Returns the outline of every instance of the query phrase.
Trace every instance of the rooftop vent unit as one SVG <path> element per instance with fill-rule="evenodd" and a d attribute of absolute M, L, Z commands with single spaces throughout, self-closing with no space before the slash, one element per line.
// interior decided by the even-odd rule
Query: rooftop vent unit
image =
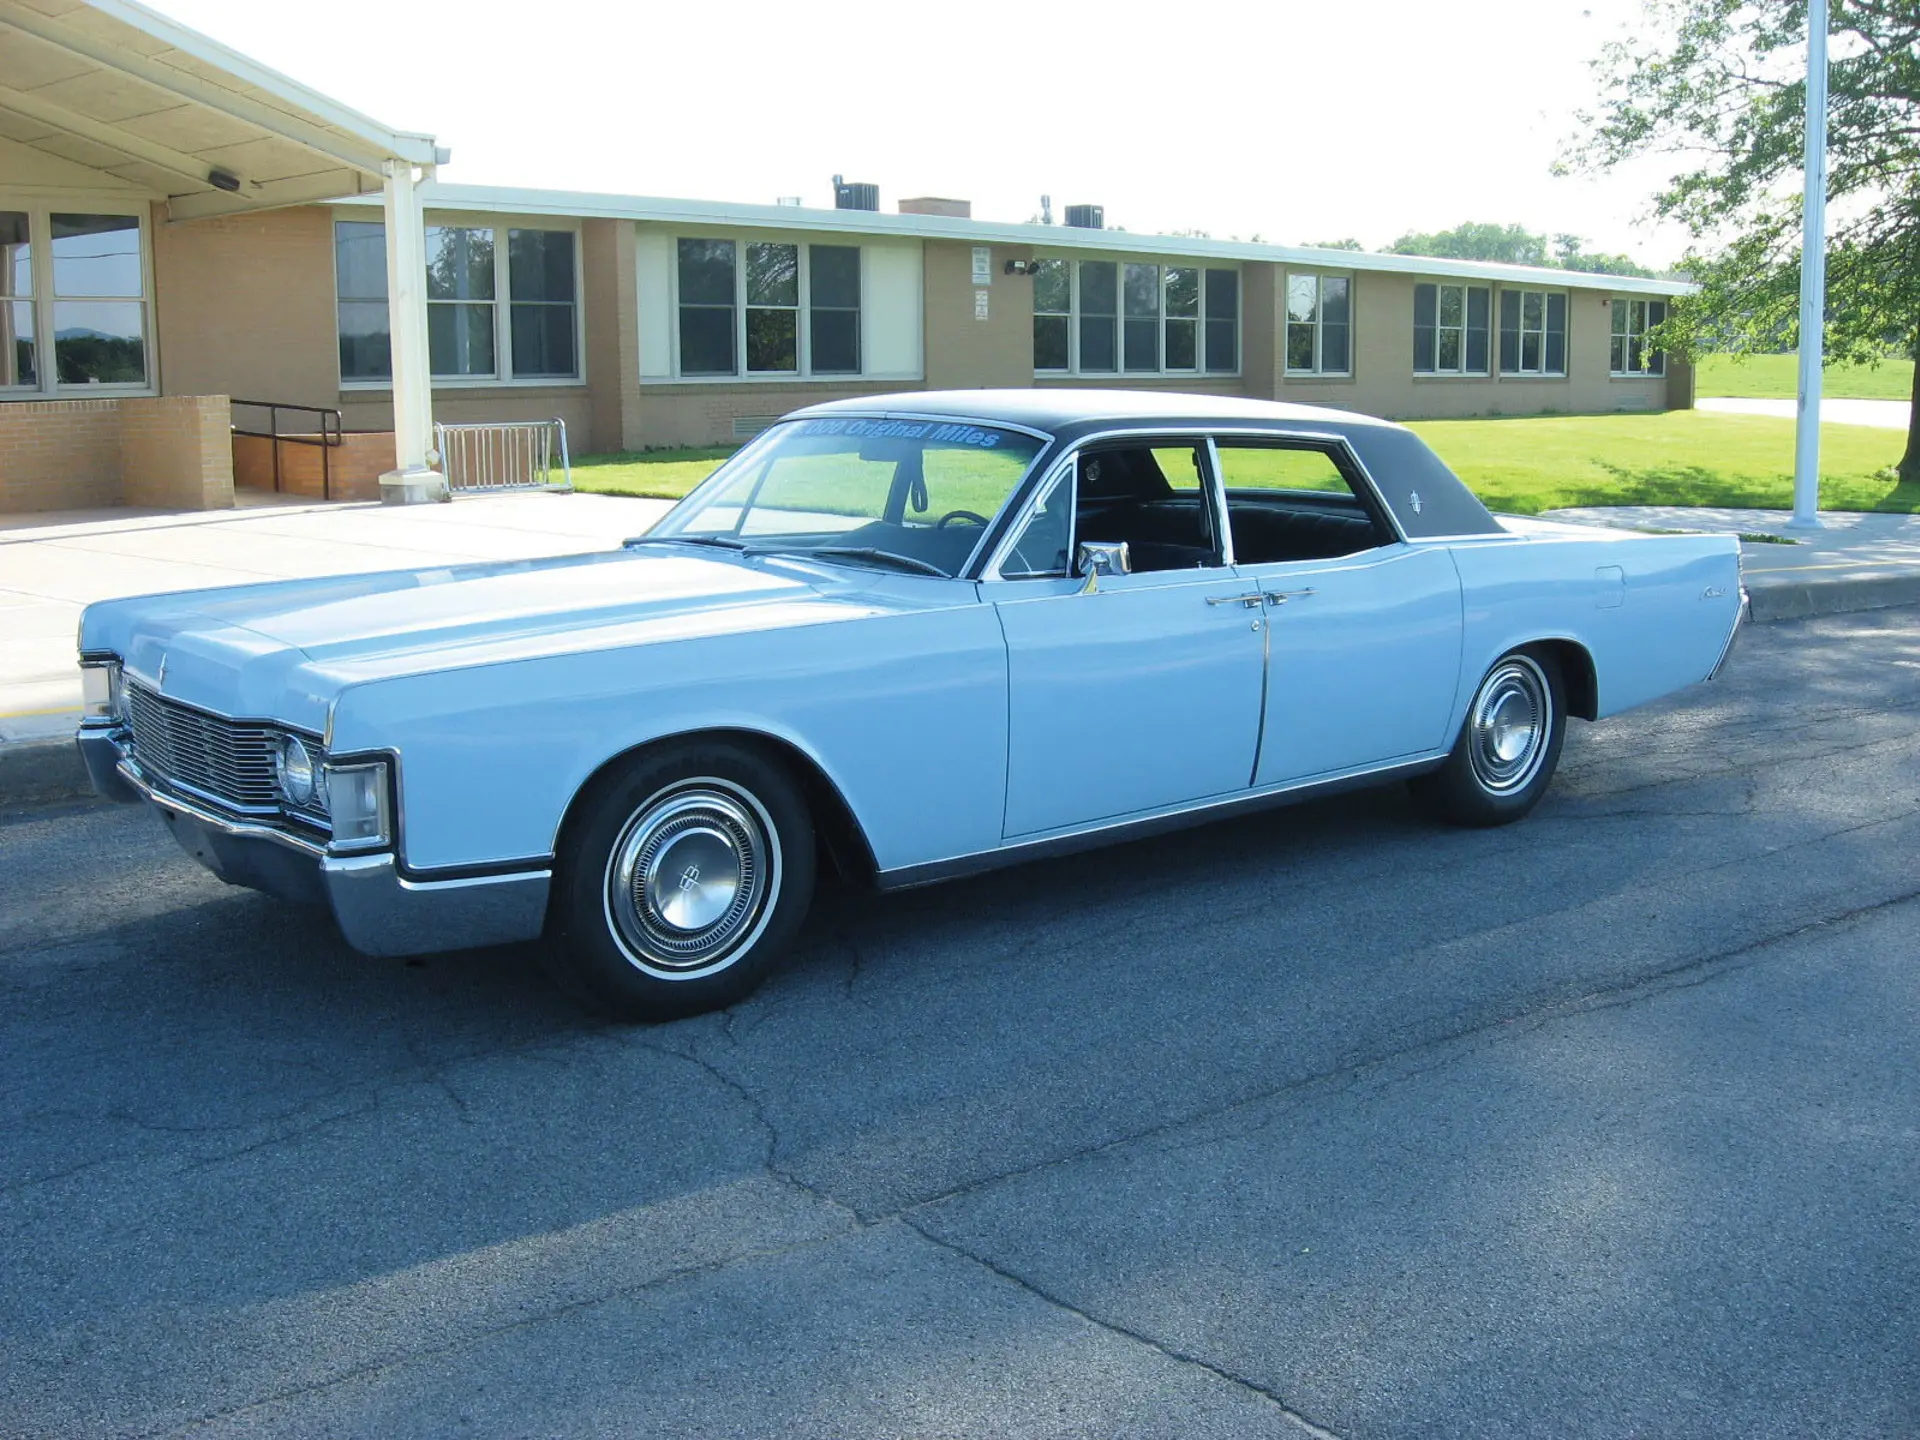
<path fill-rule="evenodd" d="M 795 208 L 803 206 L 803 197 L 797 196 L 778 196 L 775 202 L 777 206 Z"/>
<path fill-rule="evenodd" d="M 1099 230 L 1104 228 L 1104 209 L 1102 205 L 1070 205 L 1065 207 L 1065 224 L 1069 227 Z"/>
<path fill-rule="evenodd" d="M 833 179 L 835 198 L 835 208 L 845 210 L 879 211 L 880 206 L 878 185 L 867 183 L 847 182 L 838 174 Z"/>

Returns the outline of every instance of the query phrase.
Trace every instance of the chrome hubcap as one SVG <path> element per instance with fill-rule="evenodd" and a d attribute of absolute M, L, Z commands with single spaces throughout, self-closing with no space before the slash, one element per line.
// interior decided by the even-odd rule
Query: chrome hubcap
<path fill-rule="evenodd" d="M 680 783 L 650 798 L 630 817 L 610 855 L 605 878 L 606 909 L 612 930 L 631 964 L 662 978 L 688 979 L 726 968 L 764 927 L 778 867 L 778 847 L 772 823 L 754 797 L 719 779 L 700 779 Z"/>
<path fill-rule="evenodd" d="M 1524 656 L 1512 656 L 1496 667 L 1476 694 L 1469 717 L 1471 762 L 1476 779 L 1488 792 L 1509 793 L 1524 788 L 1537 774 L 1543 761 L 1552 724 L 1551 695 L 1543 672 L 1535 662 Z"/>

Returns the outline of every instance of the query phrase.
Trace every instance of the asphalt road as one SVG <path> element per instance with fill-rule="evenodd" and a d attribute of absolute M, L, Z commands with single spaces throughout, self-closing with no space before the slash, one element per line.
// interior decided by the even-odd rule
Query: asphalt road
<path fill-rule="evenodd" d="M 518 949 L 404 962 L 358 958 L 312 915 L 213 881 L 139 811 L 76 805 L 0 816 L 0 1434 L 862 1436 L 1854 1436 L 1920 1434 L 1920 612 L 1909 609 L 1751 630 L 1722 683 L 1571 735 L 1559 784 L 1531 822 L 1493 833 L 1435 830 L 1386 790 L 905 896 L 827 896 L 794 967 L 734 1013 L 653 1029 L 608 1028 L 553 994 Z"/>

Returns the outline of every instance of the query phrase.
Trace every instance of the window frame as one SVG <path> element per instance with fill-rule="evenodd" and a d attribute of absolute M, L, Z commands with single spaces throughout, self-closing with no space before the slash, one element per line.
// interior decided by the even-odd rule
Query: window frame
<path fill-rule="evenodd" d="M 1665 353 L 1647 346 L 1644 337 L 1651 328 L 1665 321 L 1669 298 L 1640 295 L 1611 295 L 1609 299 L 1609 378 L 1638 380 L 1666 378 Z M 1637 340 L 1641 347 L 1642 369 L 1620 369 L 1614 367 L 1615 342 L 1625 342 L 1625 355 L 1630 360 L 1633 344 Z M 1626 307 L 1627 330 L 1616 328 L 1622 305 Z M 1662 312 L 1658 320 L 1653 319 L 1652 312 L 1656 305 Z M 1640 317 L 1638 329 L 1633 324 L 1636 311 Z M 1647 368 L 1648 362 L 1657 362 L 1657 368 Z"/>
<path fill-rule="evenodd" d="M 580 388 L 589 384 L 582 230 L 577 224 L 563 223 L 563 217 L 496 215 L 434 211 L 425 215 L 425 228 L 486 229 L 493 233 L 494 297 L 488 301 L 429 301 L 425 304 L 488 304 L 493 310 L 495 371 L 489 376 L 430 373 L 429 385 L 434 390 Z M 574 374 L 570 376 L 514 375 L 512 368 L 512 296 L 510 273 L 510 231 L 539 230 L 570 234 L 573 251 Z M 393 389 L 392 377 L 350 378 L 340 372 L 339 321 L 341 299 L 337 228 L 331 232 L 334 333 L 334 360 L 339 388 L 344 393 L 384 392 Z M 338 207 L 330 214 L 333 226 L 343 222 L 384 225 L 384 215 L 376 208 Z M 525 302 L 556 305 L 560 302 Z M 364 304 L 367 297 L 353 297 Z"/>
<path fill-rule="evenodd" d="M 1497 298 L 1495 318 L 1495 370 L 1500 377 L 1534 380 L 1560 380 L 1568 378 L 1573 304 L 1572 292 L 1561 287 L 1512 286 L 1501 284 Z M 1499 359 L 1498 346 L 1504 330 L 1501 314 L 1509 294 L 1516 297 L 1520 310 L 1516 347 L 1516 361 L 1523 359 L 1525 337 L 1538 332 L 1541 338 L 1541 368 L 1533 369 L 1518 363 L 1510 369 Z M 1547 368 L 1548 341 L 1554 331 L 1550 323 L 1552 300 L 1559 297 L 1562 306 L 1561 349 L 1561 366 L 1557 369 Z M 1538 294 L 1541 301 L 1542 328 L 1537 332 L 1529 331 L 1525 326 L 1525 297 Z"/>
<path fill-rule="evenodd" d="M 1242 265 L 1201 257 L 1041 254 L 1034 261 L 1062 263 L 1068 265 L 1069 310 L 1032 311 L 1032 318 L 1064 318 L 1067 322 L 1067 362 L 1066 368 L 1031 366 L 1035 379 L 1077 378 L 1114 381 L 1172 379 L 1205 380 L 1238 378 L 1243 374 L 1244 274 Z M 1108 318 L 1105 314 L 1090 316 L 1084 312 L 1082 298 L 1082 265 L 1090 263 L 1115 266 L 1114 365 L 1111 369 L 1084 369 L 1081 362 L 1081 333 L 1083 320 Z M 1129 368 L 1126 362 L 1126 328 L 1130 319 L 1136 324 L 1148 317 L 1127 314 L 1126 277 L 1129 266 L 1153 266 L 1156 270 L 1156 307 L 1152 320 L 1156 327 L 1158 365 L 1154 368 Z M 1210 369 L 1206 366 L 1208 313 L 1207 304 L 1215 272 L 1234 276 L 1234 349 L 1232 369 Z M 1198 271 L 1199 278 L 1195 313 L 1175 317 L 1166 311 L 1167 272 L 1177 269 Z M 1167 367 L 1169 322 L 1193 326 L 1195 363 L 1192 367 Z"/>
<path fill-rule="evenodd" d="M 1357 289 L 1354 271 L 1285 269 L 1282 273 L 1280 316 L 1280 356 L 1284 378 L 1314 379 L 1318 378 L 1351 380 L 1355 374 L 1355 297 Z M 1344 280 L 1347 286 L 1347 354 L 1345 369 L 1331 370 L 1324 368 L 1324 282 L 1329 279 Z M 1290 317 L 1290 299 L 1293 279 L 1312 278 L 1316 283 L 1315 317 L 1311 322 L 1297 322 Z M 1312 368 L 1294 368 L 1290 358 L 1290 332 L 1295 324 L 1310 324 L 1313 331 L 1314 364 Z"/>
<path fill-rule="evenodd" d="M 60 399 L 145 397 L 161 394 L 161 370 L 156 318 L 155 276 L 151 209 L 147 202 L 80 192 L 50 196 L 43 192 L 24 194 L 0 191 L 0 210 L 27 214 L 32 294 L 28 297 L 8 297 L 7 303 L 25 298 L 33 313 L 37 375 L 35 384 L 0 386 L 0 404 Z M 54 292 L 51 215 L 55 213 L 131 217 L 137 221 L 140 253 L 141 293 L 136 297 L 61 297 Z M 55 305 L 63 299 L 85 303 L 90 298 L 113 303 L 135 303 L 141 307 L 143 351 L 146 374 L 144 382 L 70 383 L 59 382 L 54 320 Z"/>
<path fill-rule="evenodd" d="M 1413 330 L 1417 339 L 1421 324 L 1419 310 L 1419 290 L 1430 285 L 1435 289 L 1435 310 L 1431 333 L 1431 346 L 1423 367 L 1421 355 L 1414 356 L 1413 376 L 1419 380 L 1488 379 L 1495 373 L 1495 346 L 1497 338 L 1497 315 L 1493 286 L 1465 279 L 1447 280 L 1436 277 L 1417 277 L 1414 286 Z M 1486 296 L 1486 321 L 1482 328 L 1485 337 L 1486 361 L 1481 368 L 1471 368 L 1469 362 L 1472 336 L 1476 327 L 1472 324 L 1472 295 L 1476 290 Z M 1443 333 L 1459 335 L 1459 364 L 1456 368 L 1444 368 L 1438 365 Z M 1460 320 L 1458 325 L 1441 324 L 1447 290 L 1458 290 L 1460 299 Z"/>
<path fill-rule="evenodd" d="M 869 379 L 865 325 L 869 281 L 867 247 L 854 236 L 827 238 L 803 234 L 781 239 L 782 233 L 747 235 L 673 230 L 667 234 L 670 375 L 647 378 L 649 384 L 806 384 L 863 382 Z M 685 373 L 682 360 L 680 274 L 677 258 L 679 244 L 683 239 L 724 243 L 734 247 L 734 317 L 735 367 L 731 373 Z M 755 371 L 747 369 L 747 247 L 756 244 L 794 245 L 799 252 L 797 307 L 753 305 L 756 310 L 797 308 L 796 334 L 797 368 L 791 371 Z M 855 315 L 856 370 L 814 370 L 813 344 L 812 250 L 816 247 L 853 250 L 858 258 L 858 303 L 855 307 L 821 306 L 822 310 Z"/>

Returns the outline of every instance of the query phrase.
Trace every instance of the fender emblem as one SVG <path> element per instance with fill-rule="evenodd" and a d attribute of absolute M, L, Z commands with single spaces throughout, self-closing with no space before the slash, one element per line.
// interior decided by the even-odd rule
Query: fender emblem
<path fill-rule="evenodd" d="M 1417 515 L 1421 513 L 1423 509 L 1423 503 L 1417 491 L 1410 492 L 1409 501 L 1412 511 Z"/>
<path fill-rule="evenodd" d="M 1713 599 L 1722 597 L 1725 593 L 1724 588 L 1719 586 L 1709 586 L 1703 591 L 1702 599 Z"/>

